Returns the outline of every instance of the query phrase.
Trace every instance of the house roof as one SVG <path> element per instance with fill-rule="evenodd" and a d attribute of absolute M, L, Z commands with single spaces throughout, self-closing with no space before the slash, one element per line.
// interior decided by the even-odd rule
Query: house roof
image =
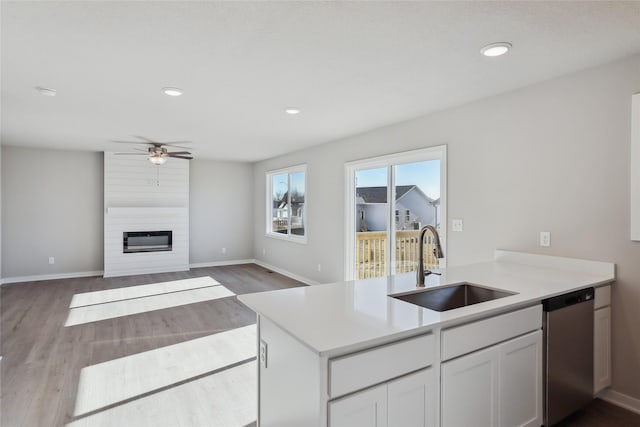
<path fill-rule="evenodd" d="M 387 203 L 387 186 L 377 186 L 375 187 L 360 187 L 356 188 L 356 199 L 358 199 L 358 203 L 360 203 L 359 199 L 363 199 L 363 203 Z M 396 186 L 396 200 L 402 198 L 405 194 L 414 189 L 415 189 L 425 197 L 431 203 L 434 201 L 420 190 L 420 188 L 415 185 L 404 185 L 402 186 Z"/>

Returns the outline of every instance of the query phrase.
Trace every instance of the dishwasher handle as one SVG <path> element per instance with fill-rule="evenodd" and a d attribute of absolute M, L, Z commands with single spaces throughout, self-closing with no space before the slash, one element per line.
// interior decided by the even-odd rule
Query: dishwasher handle
<path fill-rule="evenodd" d="M 577 304 L 590 301 L 594 299 L 594 287 L 583 289 L 569 293 L 547 299 L 542 301 L 543 305 L 543 311 L 548 312 L 553 311 Z"/>

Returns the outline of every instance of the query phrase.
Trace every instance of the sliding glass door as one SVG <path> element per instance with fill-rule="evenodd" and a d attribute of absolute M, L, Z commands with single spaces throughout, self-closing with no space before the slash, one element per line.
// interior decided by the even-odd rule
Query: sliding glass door
<path fill-rule="evenodd" d="M 445 178 L 446 146 L 440 146 L 427 149 L 353 162 L 346 164 L 347 186 L 347 219 L 346 248 L 347 258 L 345 273 L 346 279 L 361 279 L 415 271 L 418 258 L 418 235 L 421 227 L 430 224 L 440 231 L 443 247 L 446 229 L 445 218 Z M 439 261 L 433 255 L 433 236 L 429 233 L 426 239 L 425 264 L 433 269 L 439 266 Z"/>

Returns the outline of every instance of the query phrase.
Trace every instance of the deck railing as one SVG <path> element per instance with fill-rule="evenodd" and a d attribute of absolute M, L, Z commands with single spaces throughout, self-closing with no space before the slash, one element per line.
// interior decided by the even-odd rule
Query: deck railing
<path fill-rule="evenodd" d="M 356 279 L 386 276 L 390 270 L 387 265 L 386 259 L 387 243 L 387 232 L 356 232 Z M 419 230 L 402 230 L 396 232 L 396 236 L 394 248 L 395 262 L 395 273 L 415 271 L 417 266 Z M 425 237 L 425 248 L 424 252 L 425 268 L 438 268 L 438 259 L 433 255 L 434 244 L 432 235 L 428 233 Z"/>

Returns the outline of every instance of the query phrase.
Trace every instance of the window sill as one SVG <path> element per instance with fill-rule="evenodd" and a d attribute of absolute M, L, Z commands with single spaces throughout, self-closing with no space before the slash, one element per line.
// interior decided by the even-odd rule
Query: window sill
<path fill-rule="evenodd" d="M 306 236 L 285 235 L 277 233 L 266 233 L 265 236 L 271 238 L 290 242 L 300 244 L 307 244 L 307 240 Z"/>

